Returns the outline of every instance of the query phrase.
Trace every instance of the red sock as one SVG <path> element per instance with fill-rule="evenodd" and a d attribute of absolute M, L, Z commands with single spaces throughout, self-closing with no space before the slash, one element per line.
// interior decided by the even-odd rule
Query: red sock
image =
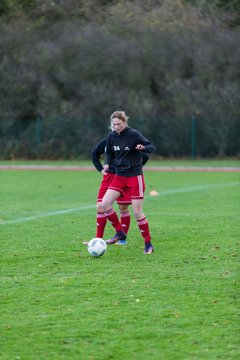
<path fill-rule="evenodd" d="M 130 223 L 130 212 L 128 211 L 124 212 L 120 212 L 120 216 L 121 216 L 120 220 L 122 228 L 125 233 L 126 234 L 127 234 L 129 229 Z"/>
<path fill-rule="evenodd" d="M 97 225 L 96 228 L 96 237 L 97 237 L 102 239 L 103 237 L 106 224 L 107 220 L 106 215 L 103 213 L 97 213 L 96 224 Z"/>
<path fill-rule="evenodd" d="M 117 215 L 116 211 L 112 208 L 111 210 L 105 212 L 105 214 L 107 218 L 111 223 L 114 228 L 115 228 L 116 232 L 122 231 L 122 228 Z"/>
<path fill-rule="evenodd" d="M 137 224 L 140 230 L 142 236 L 145 242 L 146 243 L 151 241 L 151 237 L 149 227 L 148 221 L 147 220 L 145 216 L 143 219 L 137 221 Z"/>

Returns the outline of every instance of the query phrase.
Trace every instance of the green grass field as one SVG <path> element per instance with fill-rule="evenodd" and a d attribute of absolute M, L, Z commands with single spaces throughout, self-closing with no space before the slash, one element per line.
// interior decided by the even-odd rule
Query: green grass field
<path fill-rule="evenodd" d="M 144 208 L 150 224 L 155 252 L 149 256 L 143 255 L 143 242 L 133 216 L 126 247 L 108 246 L 107 253 L 101 258 L 91 258 L 82 242 L 95 237 L 95 199 L 101 175 L 93 171 L 82 172 L 70 171 L 13 171 L 0 171 L 0 222 L 1 256 L 0 359 L 44 360 L 48 359 L 115 360 L 188 360 L 193 359 L 206 360 L 231 360 L 240 358 L 239 323 L 239 286 L 238 282 L 240 230 L 240 172 L 145 172 L 145 178 L 147 187 Z M 108 223 L 105 238 L 110 237 L 114 232 Z M 153 189 L 158 191 L 159 195 L 155 197 L 148 196 Z"/>

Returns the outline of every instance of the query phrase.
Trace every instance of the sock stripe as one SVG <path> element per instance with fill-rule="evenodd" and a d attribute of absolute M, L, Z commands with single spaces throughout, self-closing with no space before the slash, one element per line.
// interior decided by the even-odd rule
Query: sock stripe
<path fill-rule="evenodd" d="M 109 216 L 115 213 L 115 210 L 113 208 L 105 212 L 105 215 L 108 216 Z"/>
<path fill-rule="evenodd" d="M 138 226 L 139 225 L 143 225 L 148 223 L 147 219 L 146 218 L 146 217 L 142 219 L 137 221 Z"/>
<path fill-rule="evenodd" d="M 121 217 L 126 217 L 130 216 L 130 212 L 129 211 L 127 212 L 120 212 Z"/>
<path fill-rule="evenodd" d="M 105 213 L 97 213 L 97 218 L 105 218 L 106 217 Z"/>

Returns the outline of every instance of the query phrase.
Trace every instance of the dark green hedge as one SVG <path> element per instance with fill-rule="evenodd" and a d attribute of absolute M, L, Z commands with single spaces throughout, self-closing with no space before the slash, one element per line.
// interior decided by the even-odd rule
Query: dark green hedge
<path fill-rule="evenodd" d="M 200 156 L 233 156 L 239 154 L 240 84 L 240 37 L 238 26 L 232 28 L 228 22 L 233 14 L 238 15 L 238 8 L 216 10 L 224 8 L 219 2 L 205 2 L 207 6 L 193 6 L 190 1 L 105 1 L 95 0 L 90 1 L 6 0 L 1 2 L 0 13 L 0 157 L 70 157 L 88 155 L 92 145 L 107 132 L 109 115 L 117 109 L 125 110 L 130 116 L 130 125 L 140 129 L 157 144 L 158 154 L 166 156 L 185 156 L 191 153 L 191 117 L 196 117 L 196 153 Z M 42 119 L 41 139 L 36 132 L 36 121 L 38 117 Z"/>

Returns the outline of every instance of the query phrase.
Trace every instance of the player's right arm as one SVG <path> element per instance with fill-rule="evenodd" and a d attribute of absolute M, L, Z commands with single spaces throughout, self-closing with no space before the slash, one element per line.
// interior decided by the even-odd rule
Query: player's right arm
<path fill-rule="evenodd" d="M 92 162 L 95 167 L 99 172 L 103 172 L 104 170 L 104 168 L 101 162 L 101 155 L 105 153 L 106 142 L 106 138 L 105 138 L 99 142 L 93 149 L 91 153 L 91 156 Z"/>
<path fill-rule="evenodd" d="M 109 169 L 110 164 L 113 164 L 115 159 L 115 156 L 111 146 L 111 142 L 110 135 L 112 134 L 109 134 L 106 141 L 105 154 L 104 170 L 106 171 L 110 170 Z"/>

